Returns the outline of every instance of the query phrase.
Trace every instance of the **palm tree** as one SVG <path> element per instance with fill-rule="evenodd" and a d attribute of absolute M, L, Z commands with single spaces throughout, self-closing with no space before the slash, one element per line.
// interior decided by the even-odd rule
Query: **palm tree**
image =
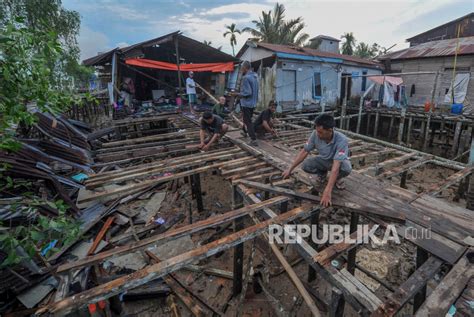
<path fill-rule="evenodd" d="M 283 4 L 276 3 L 274 9 L 267 12 L 263 11 L 261 16 L 257 22 L 257 20 L 251 21 L 256 27 L 247 27 L 242 30 L 245 32 L 249 32 L 253 37 L 262 42 L 277 44 L 290 44 L 302 46 L 309 36 L 307 33 L 301 33 L 305 25 L 302 16 L 285 22 L 285 8 Z"/>
<path fill-rule="evenodd" d="M 230 35 L 230 43 L 232 48 L 233 54 L 233 56 L 235 56 L 235 52 L 234 47 L 237 45 L 236 34 L 241 34 L 241 32 L 240 30 L 236 28 L 236 24 L 234 23 L 233 22 L 230 26 L 228 25 L 225 26 L 227 30 L 223 35 L 225 37 L 228 35 Z"/>
<path fill-rule="evenodd" d="M 371 58 L 375 56 L 374 53 L 377 53 L 373 51 L 374 46 L 371 47 L 367 44 L 363 42 L 360 42 L 357 46 L 355 50 L 355 55 L 362 58 Z"/>
<path fill-rule="evenodd" d="M 349 55 L 353 55 L 354 51 L 354 47 L 356 43 L 355 37 L 354 36 L 352 32 L 346 32 L 348 33 L 344 33 L 341 37 L 341 39 L 344 39 L 344 42 L 342 44 L 342 54 Z"/>
<path fill-rule="evenodd" d="M 203 44 L 208 46 L 213 47 L 212 45 L 212 41 L 208 41 L 204 40 L 203 43 Z M 217 50 L 221 51 L 222 47 L 223 46 L 220 46 L 216 48 Z"/>

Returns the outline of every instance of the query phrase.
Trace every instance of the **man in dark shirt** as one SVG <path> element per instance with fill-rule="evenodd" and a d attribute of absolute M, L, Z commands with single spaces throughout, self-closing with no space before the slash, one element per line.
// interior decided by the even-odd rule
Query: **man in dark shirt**
<path fill-rule="evenodd" d="M 273 126 L 272 117 L 276 110 L 276 104 L 274 101 L 270 101 L 268 107 L 268 108 L 261 112 L 259 116 L 257 118 L 254 123 L 254 129 L 256 133 L 259 137 L 263 137 L 267 132 L 272 134 L 275 138 L 276 137 L 278 136 L 276 131 Z"/>
<path fill-rule="evenodd" d="M 199 148 L 205 151 L 209 149 L 211 145 L 220 139 L 228 130 L 228 125 L 224 123 L 224 121 L 220 116 L 214 115 L 210 112 L 205 112 L 200 120 L 201 125 L 200 134 L 200 143 Z M 206 133 L 208 134 L 208 138 L 206 140 Z"/>

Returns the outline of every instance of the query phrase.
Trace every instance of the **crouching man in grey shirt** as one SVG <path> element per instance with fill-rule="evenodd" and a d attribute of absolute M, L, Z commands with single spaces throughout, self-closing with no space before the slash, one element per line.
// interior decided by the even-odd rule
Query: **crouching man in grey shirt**
<path fill-rule="evenodd" d="M 344 188 L 343 178 L 349 175 L 352 170 L 352 167 L 349 158 L 348 138 L 343 134 L 334 130 L 335 124 L 334 118 L 330 115 L 322 114 L 315 119 L 315 129 L 311 134 L 307 142 L 299 153 L 290 167 L 282 173 L 283 178 L 289 177 L 295 168 L 303 162 L 302 170 L 311 174 L 310 179 L 312 179 L 316 186 L 324 184 L 328 171 L 330 171 L 330 176 L 326 186 L 322 194 L 320 203 L 325 207 L 332 205 L 332 191 L 335 185 L 339 190 Z M 307 158 L 309 153 L 316 148 L 318 155 Z"/>

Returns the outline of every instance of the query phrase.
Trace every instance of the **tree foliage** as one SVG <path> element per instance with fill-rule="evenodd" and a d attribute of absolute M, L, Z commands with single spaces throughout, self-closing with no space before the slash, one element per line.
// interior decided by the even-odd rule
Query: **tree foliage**
<path fill-rule="evenodd" d="M 354 51 L 354 48 L 356 44 L 356 40 L 352 32 L 345 32 L 341 37 L 341 39 L 343 39 L 341 50 L 341 53 L 347 55 L 353 55 Z"/>
<path fill-rule="evenodd" d="M 263 11 L 258 21 L 256 20 L 252 21 L 255 27 L 247 27 L 243 29 L 244 32 L 248 32 L 256 39 L 262 42 L 275 44 L 292 45 L 303 46 L 310 36 L 303 32 L 302 32 L 305 26 L 302 16 L 295 19 L 285 20 L 285 8 L 283 4 L 276 3 L 275 7 L 271 10 L 267 12 Z"/>
<path fill-rule="evenodd" d="M 230 24 L 232 25 L 227 25 L 225 26 L 227 31 L 222 35 L 227 38 L 228 34 L 230 39 L 230 44 L 232 48 L 233 56 L 235 56 L 235 47 L 237 44 L 236 34 L 241 34 L 241 32 L 240 30 L 236 28 L 236 24 L 234 23 Z"/>
<path fill-rule="evenodd" d="M 17 18 L 14 22 L 7 25 L 0 31 L 0 149 L 14 149 L 13 135 L 17 126 L 21 124 L 28 126 L 34 122 L 36 117 L 28 109 L 28 105 L 35 105 L 39 110 L 58 113 L 70 106 L 74 101 L 72 96 L 58 80 L 55 85 L 51 81 L 52 70 L 49 65 L 61 58 L 62 49 L 56 35 L 53 31 L 48 32 L 32 30 L 31 28 L 25 27 L 21 18 Z"/>

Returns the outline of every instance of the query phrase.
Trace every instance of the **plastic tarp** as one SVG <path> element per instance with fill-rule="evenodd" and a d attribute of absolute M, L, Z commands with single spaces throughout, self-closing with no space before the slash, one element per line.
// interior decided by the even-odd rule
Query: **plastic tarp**
<path fill-rule="evenodd" d="M 450 87 L 448 92 L 445 96 L 444 101 L 446 103 L 459 103 L 459 104 L 464 102 L 467 93 L 467 89 L 470 78 L 470 73 L 460 73 L 456 74 L 455 79 L 453 83 Z M 453 87 L 454 89 L 454 102 L 453 101 Z"/>
<path fill-rule="evenodd" d="M 229 72 L 233 71 L 234 67 L 234 62 L 228 62 L 224 63 L 207 63 L 185 64 L 180 64 L 180 70 L 186 72 L 192 71 L 195 72 Z M 142 67 L 174 71 L 178 71 L 178 67 L 176 64 L 165 62 L 146 59 L 139 59 L 136 58 L 132 59 L 127 59 L 126 62 L 127 65 Z"/>
<path fill-rule="evenodd" d="M 377 84 L 382 85 L 385 83 L 383 82 L 387 82 L 395 86 L 397 86 L 403 84 L 403 80 L 401 77 L 387 76 L 371 76 L 367 78 Z"/>

